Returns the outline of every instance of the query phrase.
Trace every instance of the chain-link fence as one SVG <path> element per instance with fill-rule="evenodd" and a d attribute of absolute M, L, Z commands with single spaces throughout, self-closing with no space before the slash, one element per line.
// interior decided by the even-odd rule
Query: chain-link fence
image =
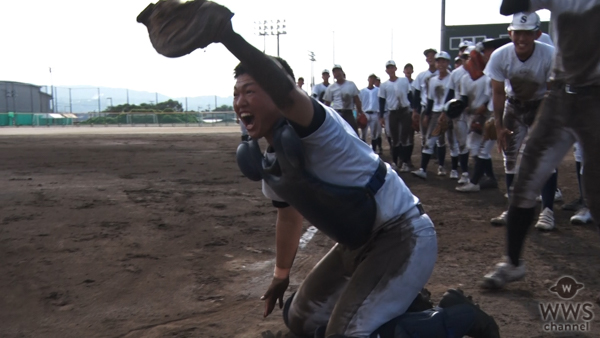
<path fill-rule="evenodd" d="M 36 113 L 0 113 L 0 127 L 25 127 L 76 126 L 80 127 L 107 126 L 151 126 L 155 127 L 170 126 L 195 126 L 200 127 L 223 126 L 236 125 L 236 119 L 235 113 L 231 111 L 207 112 L 188 112 L 134 111 L 135 112 L 107 113 L 68 114 L 46 113 L 42 114 Z"/>

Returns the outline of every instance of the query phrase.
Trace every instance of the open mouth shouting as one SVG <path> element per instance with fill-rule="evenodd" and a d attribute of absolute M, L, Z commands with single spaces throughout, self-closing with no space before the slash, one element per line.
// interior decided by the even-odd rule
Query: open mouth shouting
<path fill-rule="evenodd" d="M 246 112 L 242 112 L 240 115 L 240 118 L 246 127 L 246 129 L 251 130 L 254 124 L 254 116 L 250 113 Z"/>

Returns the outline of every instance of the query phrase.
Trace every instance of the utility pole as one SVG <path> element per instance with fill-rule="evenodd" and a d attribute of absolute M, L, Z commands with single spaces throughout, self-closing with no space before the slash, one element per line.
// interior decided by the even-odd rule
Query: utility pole
<path fill-rule="evenodd" d="M 127 88 L 126 91 L 127 103 L 129 106 L 129 91 Z"/>
<path fill-rule="evenodd" d="M 215 94 L 215 110 L 218 106 L 217 105 L 217 97 Z"/>
<path fill-rule="evenodd" d="M 159 101 L 158 100 L 158 94 L 159 93 L 155 92 L 155 101 L 158 106 Z"/>
<path fill-rule="evenodd" d="M 311 85 L 310 83 L 311 89 L 311 93 L 312 95 L 312 91 L 315 84 L 314 81 L 314 62 L 316 61 L 314 52 L 311 51 L 310 50 L 308 55 L 311 62 Z"/>
<path fill-rule="evenodd" d="M 101 104 L 100 93 L 100 89 L 99 87 L 97 88 L 98 94 L 98 112 L 100 115 L 101 109 Z M 99 114 L 98 116 L 100 116 Z"/>
<path fill-rule="evenodd" d="M 188 111 L 188 99 L 186 96 L 185 101 L 185 111 Z"/>
<path fill-rule="evenodd" d="M 69 101 L 70 111 L 71 115 L 73 113 L 72 108 L 72 101 L 71 92 L 71 88 L 69 88 Z"/>

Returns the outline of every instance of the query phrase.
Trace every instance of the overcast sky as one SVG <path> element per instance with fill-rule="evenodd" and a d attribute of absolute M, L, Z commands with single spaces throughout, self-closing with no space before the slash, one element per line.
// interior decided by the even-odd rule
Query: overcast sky
<path fill-rule="evenodd" d="M 101 1 L 81 0 L 3 0 L 0 4 L 0 29 L 2 33 L 0 61 L 0 80 L 26 82 L 41 85 L 53 84 L 60 86 L 84 85 L 113 87 L 157 92 L 174 97 L 210 95 L 230 96 L 233 88 L 232 70 L 238 62 L 220 43 L 180 58 L 170 59 L 157 54 L 150 43 L 145 26 L 136 22 L 136 16 L 149 4 L 148 0 L 105 0 Z M 427 68 L 421 51 L 429 47 L 440 48 L 441 0 L 372 0 L 368 1 L 316 0 L 293 1 L 283 0 L 223 0 L 219 2 L 235 12 L 233 28 L 256 47 L 272 55 L 277 55 L 276 37 L 270 36 L 265 40 L 257 34 L 254 22 L 259 20 L 286 19 L 287 35 L 280 35 L 280 55 L 290 63 L 297 77 L 302 76 L 310 83 L 311 67 L 307 51 L 315 52 L 314 74 L 316 83 L 320 82 L 320 73 L 324 68 L 331 69 L 334 62 L 343 66 L 349 80 L 355 81 L 360 89 L 365 86 L 367 76 L 373 72 L 384 78 L 385 62 L 392 57 L 400 66 L 410 61 L 418 72 Z M 511 18 L 498 15 L 501 0 L 447 0 L 447 25 L 498 23 L 508 23 Z M 549 20 L 549 12 L 539 12 L 542 20 Z"/>

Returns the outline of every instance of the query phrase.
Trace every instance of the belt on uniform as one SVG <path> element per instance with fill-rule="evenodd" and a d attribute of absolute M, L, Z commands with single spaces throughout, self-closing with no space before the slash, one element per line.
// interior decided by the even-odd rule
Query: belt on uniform
<path fill-rule="evenodd" d="M 411 209 L 405 213 L 402 217 L 402 219 L 410 219 L 415 217 L 419 217 L 425 214 L 426 213 L 421 203 L 418 203 Z"/>
<path fill-rule="evenodd" d="M 349 109 L 336 109 L 337 112 L 341 114 L 346 113 L 353 113 L 353 110 Z"/>
<path fill-rule="evenodd" d="M 373 114 L 377 112 L 371 111 L 365 111 L 366 114 Z"/>
<path fill-rule="evenodd" d="M 508 97 L 507 100 L 510 104 L 524 108 L 536 108 L 540 105 L 542 100 L 523 101 L 515 98 L 513 97 Z"/>
<path fill-rule="evenodd" d="M 564 90 L 567 94 L 576 95 L 596 95 L 600 94 L 600 85 L 595 85 L 579 86 L 570 84 L 560 81 L 552 81 L 549 87 L 553 90 Z"/>

